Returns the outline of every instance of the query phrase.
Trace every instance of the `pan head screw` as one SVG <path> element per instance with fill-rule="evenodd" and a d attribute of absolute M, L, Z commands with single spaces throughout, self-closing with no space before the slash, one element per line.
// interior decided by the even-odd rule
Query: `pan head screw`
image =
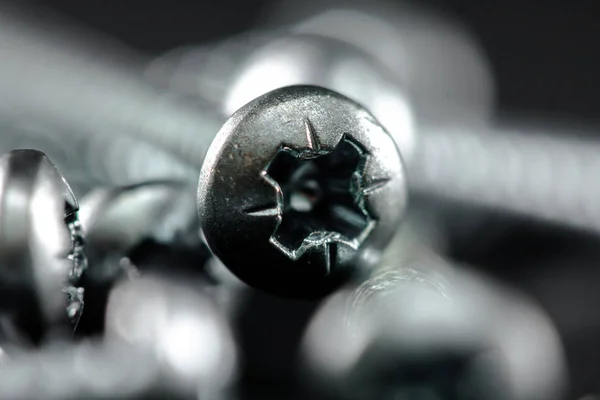
<path fill-rule="evenodd" d="M 406 203 L 405 172 L 399 151 L 389 134 L 364 108 L 338 93 L 317 86 L 292 86 L 275 90 L 252 101 L 232 115 L 212 143 L 202 167 L 198 192 L 198 205 L 204 236 L 213 253 L 237 276 L 251 286 L 285 297 L 318 298 L 331 292 L 358 271 L 373 264 L 396 230 Z"/>
<path fill-rule="evenodd" d="M 68 183 L 51 159 L 41 151 L 29 149 L 15 149 L 0 156 L 0 294 L 0 310 L 9 316 L 11 323 L 33 343 L 38 343 L 54 335 L 65 335 L 76 325 L 83 310 L 83 289 L 78 287 L 79 279 L 86 267 L 83 236 L 77 214 L 79 205 Z"/>

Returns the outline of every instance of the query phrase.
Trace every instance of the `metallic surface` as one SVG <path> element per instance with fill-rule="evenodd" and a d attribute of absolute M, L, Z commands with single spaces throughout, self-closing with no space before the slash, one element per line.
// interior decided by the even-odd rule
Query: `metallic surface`
<path fill-rule="evenodd" d="M 297 34 L 274 38 L 266 44 L 259 46 L 239 64 L 237 72 L 230 83 L 223 99 L 224 113 L 230 114 L 251 100 L 272 90 L 291 85 L 313 85 L 325 87 L 357 101 L 368 109 L 386 128 L 395 141 L 405 159 L 409 159 L 415 144 L 414 112 L 407 98 L 401 95 L 404 91 L 396 74 L 360 48 L 343 41 L 315 34 Z"/>
<path fill-rule="evenodd" d="M 88 173 L 89 169 L 86 164 L 88 153 L 86 146 L 86 140 L 84 136 L 70 133 L 64 130 L 54 129 L 48 126 L 38 125 L 31 121 L 17 121 L 6 118 L 1 123 L 2 134 L 0 142 L 0 153 L 6 153 L 14 149 L 35 149 L 43 152 L 60 166 L 62 172 L 75 194 L 79 197 L 87 192 L 94 186 L 100 184 L 100 181 L 96 180 L 94 175 Z"/>
<path fill-rule="evenodd" d="M 230 115 L 249 101 L 272 90 L 291 85 L 313 85 L 325 87 L 361 103 L 384 125 L 393 137 L 406 160 L 412 154 L 415 139 L 413 111 L 408 99 L 402 95 L 405 91 L 396 73 L 364 50 L 348 42 L 314 33 L 257 31 L 240 35 L 204 48 L 181 48 L 166 54 L 150 63 L 146 71 L 149 78 L 173 92 L 200 97 L 210 102 L 225 115 Z"/>
<path fill-rule="evenodd" d="M 2 136 L 0 143 L 0 152 L 4 153 L 17 148 L 30 148 L 42 151 L 61 167 L 61 171 L 79 199 L 97 187 L 129 185 L 157 179 L 178 179 L 196 183 L 198 169 L 183 162 L 176 157 L 149 143 L 124 135 L 95 135 L 54 128 L 49 125 L 39 125 L 32 121 L 23 121 L 7 118 L 0 125 Z"/>
<path fill-rule="evenodd" d="M 492 121 L 489 111 L 466 107 L 474 104 L 481 94 L 469 98 L 469 91 L 465 89 L 464 113 L 459 112 L 453 117 L 424 117 L 418 115 L 429 110 L 420 110 L 402 79 L 386 64 L 369 54 L 367 48 L 350 42 L 350 38 L 335 38 L 309 33 L 310 23 L 302 33 L 284 32 L 283 36 L 269 39 L 267 34 L 232 39 L 211 49 L 196 50 L 178 54 L 180 65 L 171 71 L 175 89 L 184 86 L 198 90 L 212 77 L 214 99 L 221 99 L 224 112 L 230 112 L 252 98 L 282 85 L 306 83 L 321 85 L 337 91 L 365 105 L 393 136 L 405 159 L 411 188 L 423 195 L 452 200 L 460 204 L 479 205 L 486 209 L 508 211 L 533 218 L 599 232 L 600 226 L 595 205 L 598 199 L 594 152 L 599 143 L 593 138 L 594 127 L 579 128 L 573 123 L 533 120 L 529 122 Z M 322 31 L 331 17 L 339 22 L 347 11 L 337 11 L 315 19 Z M 473 227 L 477 233 L 488 221 L 484 218 Z M 461 105 L 459 93 L 454 90 L 454 105 Z M 470 71 L 468 67 L 455 67 L 456 72 Z M 217 89 L 215 81 L 220 82 L 223 87 Z M 444 64 L 432 62 L 428 65 L 438 66 Z M 456 77 L 450 84 L 462 81 Z M 164 69 L 169 60 L 162 60 Z M 229 57 L 229 63 L 222 60 Z"/>
<path fill-rule="evenodd" d="M 362 50 L 392 73 L 404 88 L 414 110 L 417 122 L 426 121 L 440 124 L 463 119 L 487 120 L 493 114 L 495 102 L 495 85 L 488 59 L 476 38 L 458 18 L 421 2 L 377 0 L 367 2 L 359 0 L 331 0 L 327 1 L 311 0 L 301 4 L 294 1 L 283 1 L 268 9 L 259 24 L 276 28 L 286 26 L 294 33 L 321 35 L 353 45 Z"/>
<path fill-rule="evenodd" d="M 3 39 L 0 49 L 0 89 L 11 97 L 11 101 L 0 108 L 0 114 L 21 121 L 32 121 L 38 126 L 52 127 L 52 132 L 66 130 L 84 136 L 97 135 L 101 137 L 132 136 L 152 143 L 162 150 L 168 150 L 192 165 L 199 166 L 208 147 L 223 119 L 218 112 L 211 111 L 153 87 L 141 78 L 145 63 L 136 53 L 104 40 L 76 40 L 58 24 L 46 22 L 38 26 L 19 15 L 7 11 L 2 16 L 0 27 Z M 587 182 L 573 188 L 581 191 L 581 196 L 575 194 L 548 213 L 541 206 L 550 198 L 564 197 L 564 190 L 553 185 L 531 185 L 528 194 L 531 201 L 513 207 L 514 196 L 504 196 L 516 186 L 546 178 L 535 175 L 537 159 L 517 146 L 509 146 L 515 153 L 504 157 L 519 159 L 521 175 L 509 174 L 489 177 L 500 184 L 487 186 L 487 180 L 464 184 L 471 189 L 455 195 L 457 201 L 480 201 L 485 206 L 526 213 L 534 218 L 553 219 L 577 226 L 588 224 L 578 210 L 578 197 L 595 197 L 595 188 L 588 185 L 588 175 L 593 175 L 594 169 L 584 162 L 573 171 L 574 181 Z M 439 169 L 437 177 L 426 171 L 428 183 L 423 183 L 418 190 L 438 196 L 440 192 L 448 192 L 446 175 L 452 176 L 451 185 L 461 182 L 464 168 L 453 168 L 465 161 L 462 150 L 464 142 L 461 135 L 454 141 L 446 135 L 438 142 L 436 132 L 444 132 L 445 127 L 420 127 L 416 137 L 415 152 L 429 158 L 415 161 L 416 177 L 408 182 L 420 185 L 421 165 L 426 164 L 429 171 L 431 161 L 428 154 L 448 146 L 448 155 L 457 154 Z M 464 140 L 479 142 L 485 151 L 495 152 L 495 140 L 486 141 L 490 136 L 502 133 L 485 126 L 477 124 L 464 126 L 458 129 L 470 136 Z M 523 135 L 542 128 L 538 125 L 515 127 L 512 131 L 523 131 Z M 486 162 L 491 166 L 490 171 L 502 170 L 505 164 L 501 157 L 497 163 Z M 494 191 L 494 204 L 488 199 L 478 199 L 479 193 Z M 584 156 L 567 147 L 565 151 L 576 160 Z M 540 163 L 555 162 L 553 157 L 541 156 Z M 561 181 L 559 171 L 548 175 L 552 180 Z M 119 158 L 115 164 L 127 162 L 128 158 Z M 431 141 L 425 136 L 429 131 L 433 131 Z M 559 139 L 554 147 L 560 148 L 562 144 Z M 80 182 L 76 176 L 74 183 L 79 188 Z M 136 147 L 135 142 L 121 145 Z M 205 80 L 217 80 L 212 75 Z M 468 169 L 478 173 L 478 167 Z M 89 50 L 94 47 L 107 50 Z"/>
<path fill-rule="evenodd" d="M 359 105 L 333 91 L 313 86 L 292 86 L 271 92 L 254 100 L 235 113 L 219 132 L 210 148 L 201 171 L 198 192 L 198 205 L 203 232 L 209 247 L 233 273 L 249 285 L 280 295 L 296 297 L 318 297 L 328 293 L 368 263 L 368 258 L 381 251 L 392 237 L 402 215 L 406 199 L 404 168 L 398 151 L 391 137 L 371 115 Z M 249 268 L 248 259 L 261 259 L 262 268 Z M 334 157 L 343 148 L 349 148 L 343 155 Z M 333 164 L 315 164 L 327 159 Z M 301 164 L 295 170 L 289 163 Z M 308 187 L 308 183 L 316 183 L 317 188 Z M 347 173 L 349 181 L 344 181 L 343 173 Z"/>
<path fill-rule="evenodd" d="M 405 224 L 384 255 L 381 266 L 372 277 L 360 285 L 347 288 L 335 294 L 322 305 L 307 330 L 303 345 L 304 372 L 316 389 L 340 395 L 346 399 L 448 399 L 541 400 L 560 399 L 565 388 L 566 374 L 562 347 L 553 324 L 543 311 L 529 299 L 467 269 L 450 264 L 430 249 L 412 229 L 415 225 Z"/>
<path fill-rule="evenodd" d="M 113 256 L 117 257 L 114 261 L 126 256 L 130 250 L 146 239 L 156 239 L 166 243 L 174 242 L 181 234 L 198 231 L 198 221 L 193 187 L 183 182 L 171 180 L 149 181 L 141 184 L 94 190 L 81 200 L 80 220 L 86 232 L 87 239 L 97 256 L 108 258 Z"/>
<path fill-rule="evenodd" d="M 34 150 L 14 150 L 0 157 L 0 188 L 1 192 L 0 225 L 0 299 L 2 309 L 14 318 L 14 322 L 36 341 L 53 328 L 64 328 L 66 318 L 67 296 L 76 304 L 80 300 L 64 293 L 72 283 L 76 283 L 85 265 L 76 215 L 78 204 L 69 186 L 55 165 L 44 153 Z"/>
<path fill-rule="evenodd" d="M 43 13 L 43 19 L 33 13 L 27 14 L 11 5 L 2 3 L 0 7 L 0 71 L 0 91 L 12 101 L 0 104 L 0 117 L 21 121 L 32 122 L 39 126 L 47 126 L 59 131 L 63 129 L 84 136 L 94 135 L 111 138 L 125 135 L 150 143 L 181 158 L 192 165 L 200 166 L 204 154 L 224 118 L 212 110 L 177 96 L 169 95 L 153 86 L 143 79 L 142 74 L 146 61 L 144 56 L 88 29 L 82 29 L 70 20 Z"/>
<path fill-rule="evenodd" d="M 0 398 L 19 400 L 102 400 L 109 399 L 132 400 L 143 400 L 164 398 L 175 399 L 195 399 L 193 392 L 178 389 L 171 379 L 171 371 L 151 352 L 119 342 L 88 341 L 68 346 L 59 346 L 44 348 L 36 352 L 24 353 L 16 357 L 12 357 L 0 366 Z"/>
<path fill-rule="evenodd" d="M 163 181 L 148 181 L 142 184 L 95 189 L 81 199 L 80 219 L 86 234 L 88 266 L 81 282 L 87 293 L 86 312 L 81 321 L 79 335 L 91 335 L 101 333 L 104 328 L 103 320 L 108 296 L 115 283 L 124 278 L 138 276 L 150 271 L 158 271 L 170 276 L 183 275 L 190 281 L 197 282 L 198 290 L 205 292 L 206 280 L 204 267 L 210 253 L 200 238 L 194 186 L 180 181 L 167 180 Z"/>
<path fill-rule="evenodd" d="M 539 123 L 505 123 L 497 128 L 472 127 L 468 125 L 436 127 L 419 136 L 419 142 L 412 163 L 408 166 L 411 188 L 416 192 L 453 200 L 462 203 L 511 212 L 527 217 L 587 230 L 596 233 L 600 232 L 600 187 L 598 180 L 600 142 L 589 134 L 592 129 L 571 127 L 571 134 L 566 134 L 561 128 L 561 124 L 548 125 L 547 129 L 540 129 Z M 474 134 L 475 129 L 489 133 Z"/>
<path fill-rule="evenodd" d="M 230 328 L 213 303 L 194 287 L 180 281 L 173 281 L 156 276 L 148 275 L 137 279 L 123 281 L 113 289 L 109 299 L 106 315 L 106 340 L 123 342 L 135 347 L 148 350 L 160 360 L 162 365 L 170 371 L 167 375 L 177 390 L 196 394 L 197 398 L 219 398 L 224 395 L 235 377 L 237 358 L 236 348 Z"/>
<path fill-rule="evenodd" d="M 241 96 L 290 78 L 310 80 L 335 90 L 365 105 L 394 138 L 407 162 L 411 190 L 431 204 L 446 198 L 460 203 L 467 212 L 454 218 L 461 221 L 472 218 L 478 205 L 595 230 L 598 226 L 595 142 L 576 137 L 570 125 L 558 139 L 543 135 L 527 138 L 539 125 L 493 128 L 481 123 L 465 124 L 467 119 L 486 120 L 490 109 L 487 87 L 479 77 L 469 44 L 434 18 L 425 23 L 409 11 L 399 16 L 391 8 L 374 12 L 345 4 L 346 9 L 320 14 L 293 28 L 293 35 L 272 34 L 219 48 L 213 56 L 211 74 L 228 64 L 223 73 L 202 77 L 202 85 L 185 87 L 187 93 L 213 94 L 197 88 L 218 87 L 231 108 Z M 187 238 L 176 234 L 181 222 L 195 223 L 188 193 L 153 184 L 107 190 L 93 199 L 86 218 L 95 234 L 94 253 L 105 258 L 104 249 L 117 250 L 119 267 L 129 280 L 113 292 L 107 318 L 107 342 L 54 348 L 22 346 L 36 353 L 20 354 L 20 332 L 10 330 L 15 310 L 40 326 L 45 323 L 7 273 L 0 273 L 0 282 L 11 289 L 0 294 L 0 398 L 209 398 L 231 383 L 229 345 L 218 342 L 231 333 L 224 324 L 210 330 L 215 311 L 199 300 L 199 292 L 217 297 L 226 313 L 237 311 L 247 322 L 237 325 L 237 340 L 251 359 L 240 387 L 243 399 L 270 397 L 245 393 L 250 387 L 272 395 L 282 388 L 297 398 L 319 398 L 293 394 L 297 376 L 286 375 L 305 321 L 297 306 L 316 303 L 287 301 L 250 290 L 227 273 L 221 260 L 213 259 L 207 267 L 221 285 L 208 292 L 187 274 L 185 286 L 145 277 L 130 259 L 120 257 L 145 236 L 158 236 L 165 242 L 182 242 Z M 531 301 L 450 264 L 435 253 L 456 238 L 456 229 L 445 239 L 439 227 L 408 223 L 401 240 L 388 246 L 380 269 L 365 284 L 333 296 L 319 313 L 307 335 L 308 369 L 320 377 L 319 386 L 352 399 L 433 399 L 432 386 L 444 394 L 481 399 L 548 399 L 560 395 L 563 376 L 560 346 L 550 321 Z M 16 129 L 3 137 L 0 150 L 22 146 L 43 149 L 59 166 L 78 194 L 99 185 L 124 185 L 149 179 L 193 176 L 222 118 L 219 112 L 157 90 L 140 79 L 141 64 L 125 50 L 123 63 L 111 56 L 113 45 L 92 50 L 50 29 L 16 24 L 0 11 L 0 71 L 0 87 L 7 99 L 0 106 L 3 127 Z M 309 215 L 321 193 L 310 173 L 316 164 L 329 180 L 336 170 L 320 160 L 342 154 L 346 172 L 355 172 L 349 186 L 357 209 L 373 222 L 372 216 L 359 195 L 361 164 L 369 159 L 359 142 L 343 137 L 336 147 L 322 145 L 313 117 L 298 123 L 306 146 L 299 150 L 286 147 L 263 162 L 264 192 L 277 193 L 278 226 L 267 239 L 280 256 L 288 257 L 283 264 L 247 251 L 264 231 L 242 223 L 228 209 L 214 219 L 232 222 L 220 234 L 229 235 L 246 229 L 244 240 L 222 244 L 222 254 L 236 252 L 238 270 L 266 281 L 275 279 L 291 258 L 304 268 L 300 252 L 332 239 L 360 248 L 362 232 L 356 241 L 337 235 L 308 235 L 299 248 L 285 248 L 283 229 L 292 208 Z M 567 326 L 571 345 L 578 344 L 575 353 L 578 377 L 593 380 L 598 363 L 589 350 L 597 340 L 580 340 L 596 336 L 593 302 L 581 292 L 594 286 L 594 277 L 572 261 L 579 249 L 534 249 L 516 239 L 523 248 L 519 256 L 541 265 L 531 279 L 546 286 L 555 323 Z M 222 175 L 235 189 L 253 186 L 254 157 L 240 157 L 238 167 L 211 171 L 210 177 Z M 143 259 L 162 273 L 176 269 L 183 246 L 161 252 L 142 246 Z M 83 271 L 81 227 L 68 218 L 72 278 Z M 416 98 L 419 136 L 403 135 L 402 124 L 413 125 L 405 98 Z M 80 314 L 80 292 L 75 286 L 61 287 L 72 300 L 66 313 Z M 502 262 L 506 256 L 502 241 L 494 241 L 500 270 L 520 269 L 519 262 Z M 298 279 L 294 269 L 287 280 L 315 298 L 308 288 L 323 277 Z M 215 196 L 215 204 L 255 199 L 251 192 L 233 192 L 233 196 Z M 42 234 L 25 235 L 31 243 L 52 243 L 65 235 L 48 235 L 47 226 Z M 371 246 L 358 255 L 362 264 L 374 264 L 381 251 Z M 272 218 L 275 213 L 261 204 L 249 216 Z M 11 236 L 22 231 L 4 208 L 0 220 L 8 218 Z M 560 273 L 551 273 L 544 259 L 557 260 L 562 255 Z M 31 206 L 32 224 L 41 226 L 48 220 Z M 315 225 L 314 217 L 295 218 L 294 227 Z M 245 149 L 261 146 L 260 133 L 243 143 Z M 220 161 L 231 167 L 226 157 L 251 154 L 225 150 Z M 45 329 L 18 324 L 30 337 Z M 86 286 L 86 311 L 92 302 L 105 306 L 105 296 L 89 301 Z M 286 177 L 284 167 L 310 165 Z M 234 54 L 222 64 L 214 61 L 230 50 Z M 289 193 L 307 172 L 310 180 Z M 15 248 L 1 244 L 0 258 Z M 578 240 L 570 230 L 559 241 Z M 287 131 L 276 131 L 277 138 L 287 139 Z M 480 242 L 463 241 L 481 251 Z M 42 298 L 44 290 L 36 290 L 32 298 Z M 388 201 L 384 213 L 396 212 Z M 176 157 L 161 157 L 167 148 Z M 436 206 L 431 214 L 445 214 Z M 261 335 L 264 341 L 246 340 Z M 93 316 L 103 320 L 104 310 Z M 253 302 L 259 295 L 269 300 Z M 220 81 L 221 76 L 240 78 Z"/>
<path fill-rule="evenodd" d="M 403 87 L 416 113 L 416 120 L 441 123 L 463 119 L 485 121 L 493 114 L 495 101 L 495 87 L 488 60 L 480 46 L 469 31 L 456 18 L 420 5 L 376 0 L 367 2 L 357 1 L 336 1 L 280 2 L 265 10 L 255 29 L 202 47 L 185 46 L 174 50 L 153 61 L 146 71 L 148 77 L 177 93 L 203 97 L 228 114 L 253 98 L 277 87 L 299 84 L 312 84 L 324 86 L 348 96 L 366 105 L 378 118 L 383 119 L 368 102 L 370 81 L 379 78 L 382 69 L 399 85 Z M 358 64 L 367 60 L 367 64 L 379 65 L 379 71 L 370 71 L 368 75 L 355 70 L 356 75 L 348 77 L 343 88 L 335 73 L 323 69 L 326 64 L 340 72 L 351 72 L 343 67 L 347 64 Z M 259 81 L 250 79 L 249 74 L 262 74 L 270 76 Z M 345 91 L 356 90 L 359 86 L 366 87 L 360 96 Z M 321 38 L 324 48 L 310 40 L 311 36 Z M 347 53 L 349 48 L 357 49 L 362 54 L 352 56 Z M 285 47 L 290 41 L 293 49 Z"/>

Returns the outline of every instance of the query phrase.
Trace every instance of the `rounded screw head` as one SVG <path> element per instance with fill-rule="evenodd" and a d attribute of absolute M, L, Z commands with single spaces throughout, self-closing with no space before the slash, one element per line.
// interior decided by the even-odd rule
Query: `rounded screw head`
<path fill-rule="evenodd" d="M 198 192 L 198 205 L 204 236 L 213 253 L 238 277 L 251 286 L 275 294 L 288 297 L 318 298 L 332 292 L 358 270 L 372 263 L 394 234 L 404 210 L 406 201 L 405 172 L 399 151 L 391 137 L 369 112 L 356 103 L 335 92 L 317 86 L 291 86 L 272 91 L 252 101 L 233 114 L 217 135 L 208 151 L 201 171 Z"/>
<path fill-rule="evenodd" d="M 0 251 L 0 292 L 4 295 L 0 299 L 0 309 L 14 315 L 19 329 L 36 341 L 52 328 L 61 329 L 68 326 L 67 299 L 63 290 L 69 286 L 70 276 L 81 260 L 80 245 L 73 242 L 76 238 L 73 234 L 76 228 L 70 225 L 76 224 L 75 214 L 79 207 L 72 190 L 56 166 L 44 152 L 28 149 L 16 149 L 0 156 Z"/>

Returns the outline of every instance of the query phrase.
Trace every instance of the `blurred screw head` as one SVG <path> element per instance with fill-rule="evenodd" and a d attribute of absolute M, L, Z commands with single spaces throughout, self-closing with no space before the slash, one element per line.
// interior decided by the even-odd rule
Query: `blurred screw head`
<path fill-rule="evenodd" d="M 105 335 L 108 340 L 118 343 L 126 343 L 154 354 L 162 363 L 173 385 L 195 391 L 216 393 L 227 389 L 236 372 L 237 352 L 232 333 L 224 317 L 213 303 L 199 291 L 184 282 L 151 275 L 147 275 L 137 279 L 123 281 L 112 290 L 107 307 L 105 322 Z"/>

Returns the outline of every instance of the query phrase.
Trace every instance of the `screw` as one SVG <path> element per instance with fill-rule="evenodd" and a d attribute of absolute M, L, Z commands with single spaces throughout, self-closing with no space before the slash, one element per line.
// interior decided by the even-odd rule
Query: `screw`
<path fill-rule="evenodd" d="M 391 137 L 375 119 L 359 105 L 332 91 L 314 86 L 294 86 L 276 90 L 259 97 L 234 113 L 218 134 L 208 151 L 200 176 L 198 195 L 198 206 L 204 236 L 213 253 L 238 277 L 250 285 L 278 295 L 294 297 L 318 297 L 328 293 L 366 264 L 367 256 L 382 250 L 390 240 L 397 226 L 406 202 L 406 194 L 404 170 L 400 155 Z M 261 265 L 248 270 L 248 259 Z"/>
<path fill-rule="evenodd" d="M 105 336 L 100 340 L 86 340 L 66 346 L 62 344 L 46 346 L 37 351 L 15 354 L 6 365 L 0 365 L 0 398 L 15 399 L 140 399 L 158 398 L 181 399 L 201 398 L 206 399 L 228 399 L 230 387 L 236 377 L 237 365 L 237 351 L 231 329 L 212 302 L 192 285 L 158 276 L 147 275 L 131 280 L 122 280 L 112 289 L 106 311 Z"/>
<path fill-rule="evenodd" d="M 424 193 L 461 202 L 502 210 L 538 219 L 600 233 L 600 188 L 597 182 L 597 173 L 600 167 L 597 155 L 600 150 L 600 142 L 578 134 L 574 128 L 570 134 L 547 134 L 553 129 L 538 129 L 531 125 L 506 125 L 501 129 L 490 128 L 474 129 L 467 125 L 430 129 L 420 135 L 418 146 L 409 170 L 415 192 Z"/>
<path fill-rule="evenodd" d="M 597 154 L 600 143 L 587 133 L 595 130 L 586 127 L 579 133 L 574 124 L 562 128 L 559 124 L 524 123 L 504 121 L 498 124 L 483 123 L 484 118 L 447 118 L 442 122 L 412 118 L 413 105 L 408 103 L 400 81 L 390 78 L 389 72 L 367 55 L 367 51 L 332 38 L 304 33 L 294 33 L 268 41 L 262 37 L 253 53 L 247 51 L 240 55 L 235 68 L 229 68 L 230 75 L 222 78 L 225 89 L 220 93 L 221 107 L 227 109 L 240 104 L 240 100 L 274 89 L 272 80 L 265 79 L 272 74 L 281 79 L 275 83 L 289 85 L 303 83 L 316 84 L 333 89 L 366 105 L 393 136 L 405 159 L 410 189 L 416 193 L 523 215 L 568 226 L 600 232 L 600 193 L 597 182 Z M 213 57 L 236 57 L 235 53 L 227 54 L 233 45 L 228 43 L 222 47 L 215 47 Z M 344 75 L 344 71 L 363 70 L 362 74 Z M 199 75 L 216 72 L 200 70 Z M 355 76 L 368 76 L 358 80 Z"/>
<path fill-rule="evenodd" d="M 68 313 L 75 308 L 81 311 L 83 306 L 82 292 L 75 287 L 86 264 L 82 237 L 77 218 L 78 204 L 69 186 L 53 162 L 42 152 L 35 150 L 14 150 L 0 157 L 0 201 L 2 205 L 0 212 L 0 293 L 0 305 L 7 313 L 15 315 L 14 322 L 34 342 L 44 339 L 47 334 L 60 331 L 66 326 L 65 322 L 70 316 L 75 325 L 82 312 Z"/>
<path fill-rule="evenodd" d="M 146 274 L 137 279 L 123 280 L 112 289 L 107 306 L 105 322 L 106 329 L 105 336 L 106 342 L 120 342 L 151 352 L 160 362 L 166 388 L 187 394 L 187 398 L 200 398 L 221 399 L 237 375 L 237 350 L 231 328 L 215 304 L 191 283 L 167 278 L 163 275 Z"/>
<path fill-rule="evenodd" d="M 306 378 L 320 390 L 330 391 L 346 399 L 474 399 L 519 400 L 560 398 L 565 382 L 565 362 L 558 334 L 549 318 L 532 301 L 473 272 L 444 260 L 417 235 L 419 220 L 412 226 L 410 219 L 401 228 L 383 255 L 381 263 L 369 278 L 357 286 L 352 285 L 331 296 L 316 313 L 305 334 L 302 350 Z"/>
<path fill-rule="evenodd" d="M 0 28 L 3 44 L 0 48 L 0 91 L 11 94 L 11 102 L 0 105 L 0 115 L 7 120 L 27 121 L 43 126 L 75 133 L 84 136 L 95 135 L 108 138 L 125 135 L 149 142 L 197 167 L 224 118 L 207 107 L 166 94 L 143 79 L 142 74 L 146 61 L 144 56 L 131 49 L 108 42 L 97 32 L 65 28 L 79 25 L 65 20 L 56 20 L 44 13 L 43 20 L 31 15 L 26 19 L 10 6 L 1 5 L 4 22 Z"/>
<path fill-rule="evenodd" d="M 90 52 L 88 47 L 66 40 L 63 35 L 56 41 L 48 39 L 56 37 L 47 30 L 39 31 L 34 25 L 12 20 L 0 28 L 6 42 L 13 44 L 0 49 L 0 62 L 3 72 L 0 76 L 0 87 L 12 94 L 11 109 L 0 111 L 14 119 L 22 116 L 56 128 L 67 127 L 69 131 L 101 135 L 112 132 L 139 138 L 171 152 L 192 165 L 200 165 L 212 136 L 211 132 L 220 122 L 219 113 L 207 112 L 205 107 L 193 107 L 163 93 L 139 78 L 142 67 L 136 52 L 126 51 L 129 63 L 106 63 L 106 54 L 115 48 L 100 46 L 108 50 L 98 53 Z M 449 128 L 438 129 L 420 125 L 414 141 L 416 157 L 424 157 L 413 162 L 406 150 L 408 172 L 416 177 L 408 181 L 417 190 L 430 195 L 449 195 L 455 200 L 526 214 L 534 218 L 551 220 L 568 225 L 600 231 L 600 222 L 597 217 L 581 210 L 593 209 L 596 203 L 596 168 L 588 163 L 578 163 L 589 151 L 571 141 L 549 137 L 534 155 L 521 146 L 533 130 L 545 131 L 532 126 L 514 127 L 508 152 L 486 161 L 485 170 L 472 158 L 478 151 L 493 152 L 503 131 L 494 127 L 464 126 L 451 130 L 463 132 L 454 140 Z M 506 159 L 516 160 L 514 173 L 496 175 L 494 171 L 505 171 Z M 568 161 L 568 178 L 562 181 L 559 161 L 564 155 Z M 433 165 L 436 161 L 431 156 L 442 149 L 447 155 L 444 165 Z M 307 55 L 299 53 L 287 63 L 306 66 Z M 539 180 L 540 173 L 559 185 L 530 184 Z M 470 171 L 489 171 L 487 178 L 467 181 L 475 176 Z M 464 178 L 467 182 L 461 191 L 452 194 L 452 186 L 461 183 Z M 399 114 L 406 117 L 406 108 L 393 108 L 388 115 Z M 528 188 L 526 199 L 515 195 L 523 186 Z M 212 82 L 216 80 L 210 70 L 203 78 Z M 318 83 L 308 81 L 298 82 L 296 77 L 285 84 Z M 567 128 L 561 137 L 568 138 L 573 135 Z M 22 66 L 27 66 L 32 73 L 23 75 Z M 233 60 L 230 65 L 243 65 L 243 60 Z M 552 165 L 551 169 L 544 170 L 536 165 Z M 362 96 L 349 96 L 366 104 Z M 547 202 L 561 199 L 547 209 Z M 466 170 L 464 166 L 467 160 L 473 160 Z M 214 58 L 228 56 L 219 52 Z M 378 74 L 375 70 L 361 76 Z M 382 120 L 375 108 L 368 106 Z M 474 141 L 478 142 L 476 146 L 466 147 Z M 544 156 L 540 149 L 550 149 Z M 269 42 L 261 36 L 260 43 Z M 398 93 L 400 101 L 404 98 L 404 94 Z M 413 147 L 408 139 L 408 150 Z M 399 126 L 410 124 L 400 121 Z"/>
<path fill-rule="evenodd" d="M 459 19 L 437 7 L 418 2 L 378 0 L 371 1 L 351 0 L 325 2 L 314 0 L 304 3 L 301 9 L 291 0 L 280 2 L 267 10 L 259 24 L 272 31 L 283 26 L 294 34 L 312 34 L 337 40 L 360 48 L 379 64 L 396 76 L 410 100 L 417 120 L 435 121 L 441 123 L 457 118 L 470 118 L 487 119 L 493 110 L 495 90 L 490 66 L 483 50 L 475 37 Z"/>

